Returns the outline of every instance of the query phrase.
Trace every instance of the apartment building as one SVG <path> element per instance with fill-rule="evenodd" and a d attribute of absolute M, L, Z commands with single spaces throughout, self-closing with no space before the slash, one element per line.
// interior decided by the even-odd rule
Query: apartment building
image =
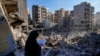
<path fill-rule="evenodd" d="M 94 14 L 94 24 L 96 24 L 100 25 L 100 12 L 96 12 L 96 14 Z"/>
<path fill-rule="evenodd" d="M 19 13 L 19 16 L 23 19 L 25 20 L 25 24 L 23 25 L 28 25 L 28 20 L 27 7 L 27 0 L 18 0 Z"/>
<path fill-rule="evenodd" d="M 63 27 L 63 22 L 65 15 L 65 11 L 62 7 L 61 9 L 55 11 L 55 20 L 58 24 L 59 27 Z"/>
<path fill-rule="evenodd" d="M 66 29 L 66 27 L 69 28 L 71 16 L 71 12 L 67 10 L 65 12 L 64 22 L 63 20 L 63 25 Z"/>
<path fill-rule="evenodd" d="M 46 18 L 47 18 L 50 12 L 46 7 L 37 5 L 33 5 L 32 8 L 32 18 L 34 22 L 41 22 L 42 23 L 45 19 Z"/>
<path fill-rule="evenodd" d="M 28 8 L 27 8 L 28 20 L 28 25 L 32 25 L 32 21 L 30 13 L 30 9 Z"/>
<path fill-rule="evenodd" d="M 18 2 L 18 11 L 19 9 L 18 15 L 20 18 L 24 20 L 24 22 L 21 26 L 22 30 L 22 32 L 27 33 L 28 31 L 28 20 L 30 19 L 28 19 L 27 6 L 27 0 L 17 0 Z"/>
<path fill-rule="evenodd" d="M 50 17 L 51 22 L 55 23 L 56 22 L 55 19 L 55 15 L 53 14 L 51 14 Z"/>
<path fill-rule="evenodd" d="M 73 15 L 73 20 L 74 22 L 73 23 L 74 27 L 72 28 L 79 30 L 91 30 L 92 28 L 93 19 L 94 13 L 93 15 L 94 11 L 94 7 L 90 5 L 92 4 L 86 2 L 82 2 L 82 3 L 74 6 Z"/>

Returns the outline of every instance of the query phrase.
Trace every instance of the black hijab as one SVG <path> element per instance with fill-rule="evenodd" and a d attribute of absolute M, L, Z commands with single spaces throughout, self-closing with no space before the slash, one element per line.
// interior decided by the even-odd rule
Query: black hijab
<path fill-rule="evenodd" d="M 30 32 L 29 36 L 26 42 L 25 49 L 25 56 L 41 56 L 41 48 L 38 44 L 36 40 L 39 34 L 38 31 L 35 30 L 35 31 Z"/>
<path fill-rule="evenodd" d="M 33 42 L 36 42 L 36 40 L 39 34 L 38 31 L 34 30 L 35 31 L 30 32 L 29 36 L 27 40 L 27 44 L 29 42 L 35 43 Z"/>

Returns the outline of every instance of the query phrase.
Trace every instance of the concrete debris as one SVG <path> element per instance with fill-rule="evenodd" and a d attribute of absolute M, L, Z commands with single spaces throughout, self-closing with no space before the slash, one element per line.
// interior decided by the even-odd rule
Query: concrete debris
<path fill-rule="evenodd" d="M 54 36 L 53 35 L 50 39 L 49 37 L 49 41 L 46 42 L 50 44 L 48 44 L 46 45 L 44 49 L 43 47 L 42 55 L 45 56 L 95 56 L 100 53 L 100 43 L 99 45 L 100 41 L 100 34 L 94 34 L 96 35 L 91 34 L 87 34 L 87 32 L 74 32 L 76 33 L 71 34 L 73 33 L 68 34 L 67 38 L 65 38 L 66 39 L 62 42 L 61 43 L 62 38 L 63 38 L 65 37 L 57 37 L 59 38 L 57 39 L 56 40 L 57 35 L 55 33 L 56 37 Z M 51 47 L 51 48 L 47 48 L 47 47 Z M 61 40 L 58 39 L 60 38 L 61 38 Z M 51 46 L 50 45 L 51 42 Z M 58 43 L 60 44 L 57 44 Z"/>

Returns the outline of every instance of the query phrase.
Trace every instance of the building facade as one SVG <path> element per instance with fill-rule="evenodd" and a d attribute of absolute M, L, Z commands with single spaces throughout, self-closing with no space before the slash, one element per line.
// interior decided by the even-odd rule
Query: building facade
<path fill-rule="evenodd" d="M 18 2 L 18 11 L 19 9 L 18 15 L 20 18 L 24 20 L 24 22 L 21 26 L 20 32 L 21 31 L 25 33 L 28 33 L 28 19 L 27 6 L 27 0 L 17 0 Z"/>
<path fill-rule="evenodd" d="M 55 16 L 54 14 L 51 14 L 50 17 L 51 22 L 56 23 Z"/>
<path fill-rule="evenodd" d="M 97 12 L 94 16 L 94 24 L 96 24 L 100 25 L 100 12 Z"/>
<path fill-rule="evenodd" d="M 82 4 L 76 5 L 74 7 L 73 15 L 73 19 L 74 23 L 73 21 L 74 27 L 72 28 L 79 30 L 91 30 L 92 29 L 93 17 L 94 13 L 93 15 L 94 11 L 94 7 L 92 6 L 90 5 L 92 4 L 85 2 L 80 3 Z"/>
<path fill-rule="evenodd" d="M 55 11 L 55 20 L 58 24 L 59 27 L 63 27 L 63 22 L 65 15 L 65 11 L 62 7 L 61 9 Z"/>
<path fill-rule="evenodd" d="M 42 22 L 46 19 L 44 18 L 48 18 L 47 17 L 49 14 L 48 15 L 49 11 L 46 7 L 37 5 L 33 5 L 32 8 L 32 17 L 33 21 L 38 22 Z"/>
<path fill-rule="evenodd" d="M 28 24 L 31 25 L 32 25 L 32 21 L 30 13 L 30 9 L 28 7 L 27 11 L 28 17 Z"/>
<path fill-rule="evenodd" d="M 100 30 L 100 12 L 96 12 L 94 15 L 93 26 L 94 24 L 94 29 L 99 30 Z"/>
<path fill-rule="evenodd" d="M 23 24 L 28 25 L 28 20 L 27 7 L 27 0 L 18 0 L 19 13 L 19 15 L 23 20 L 24 18 L 25 23 Z"/>
<path fill-rule="evenodd" d="M 65 28 L 69 28 L 70 26 L 71 12 L 67 10 L 65 12 L 65 16 L 63 21 L 63 25 Z"/>

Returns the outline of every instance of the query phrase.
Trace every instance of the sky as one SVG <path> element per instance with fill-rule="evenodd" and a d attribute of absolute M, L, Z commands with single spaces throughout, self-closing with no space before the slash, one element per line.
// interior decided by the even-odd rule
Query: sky
<path fill-rule="evenodd" d="M 64 8 L 66 10 L 73 10 L 73 6 L 81 3 L 81 2 L 85 2 L 86 1 L 90 3 L 91 3 L 91 5 L 95 7 L 95 12 L 100 12 L 100 5 L 99 7 L 100 3 L 100 0 L 27 0 L 27 6 L 30 10 L 31 13 L 32 9 L 32 5 L 34 4 L 36 5 L 45 6 L 47 9 L 48 7 L 50 11 L 54 13 L 54 11 L 60 9 L 60 8 Z"/>

